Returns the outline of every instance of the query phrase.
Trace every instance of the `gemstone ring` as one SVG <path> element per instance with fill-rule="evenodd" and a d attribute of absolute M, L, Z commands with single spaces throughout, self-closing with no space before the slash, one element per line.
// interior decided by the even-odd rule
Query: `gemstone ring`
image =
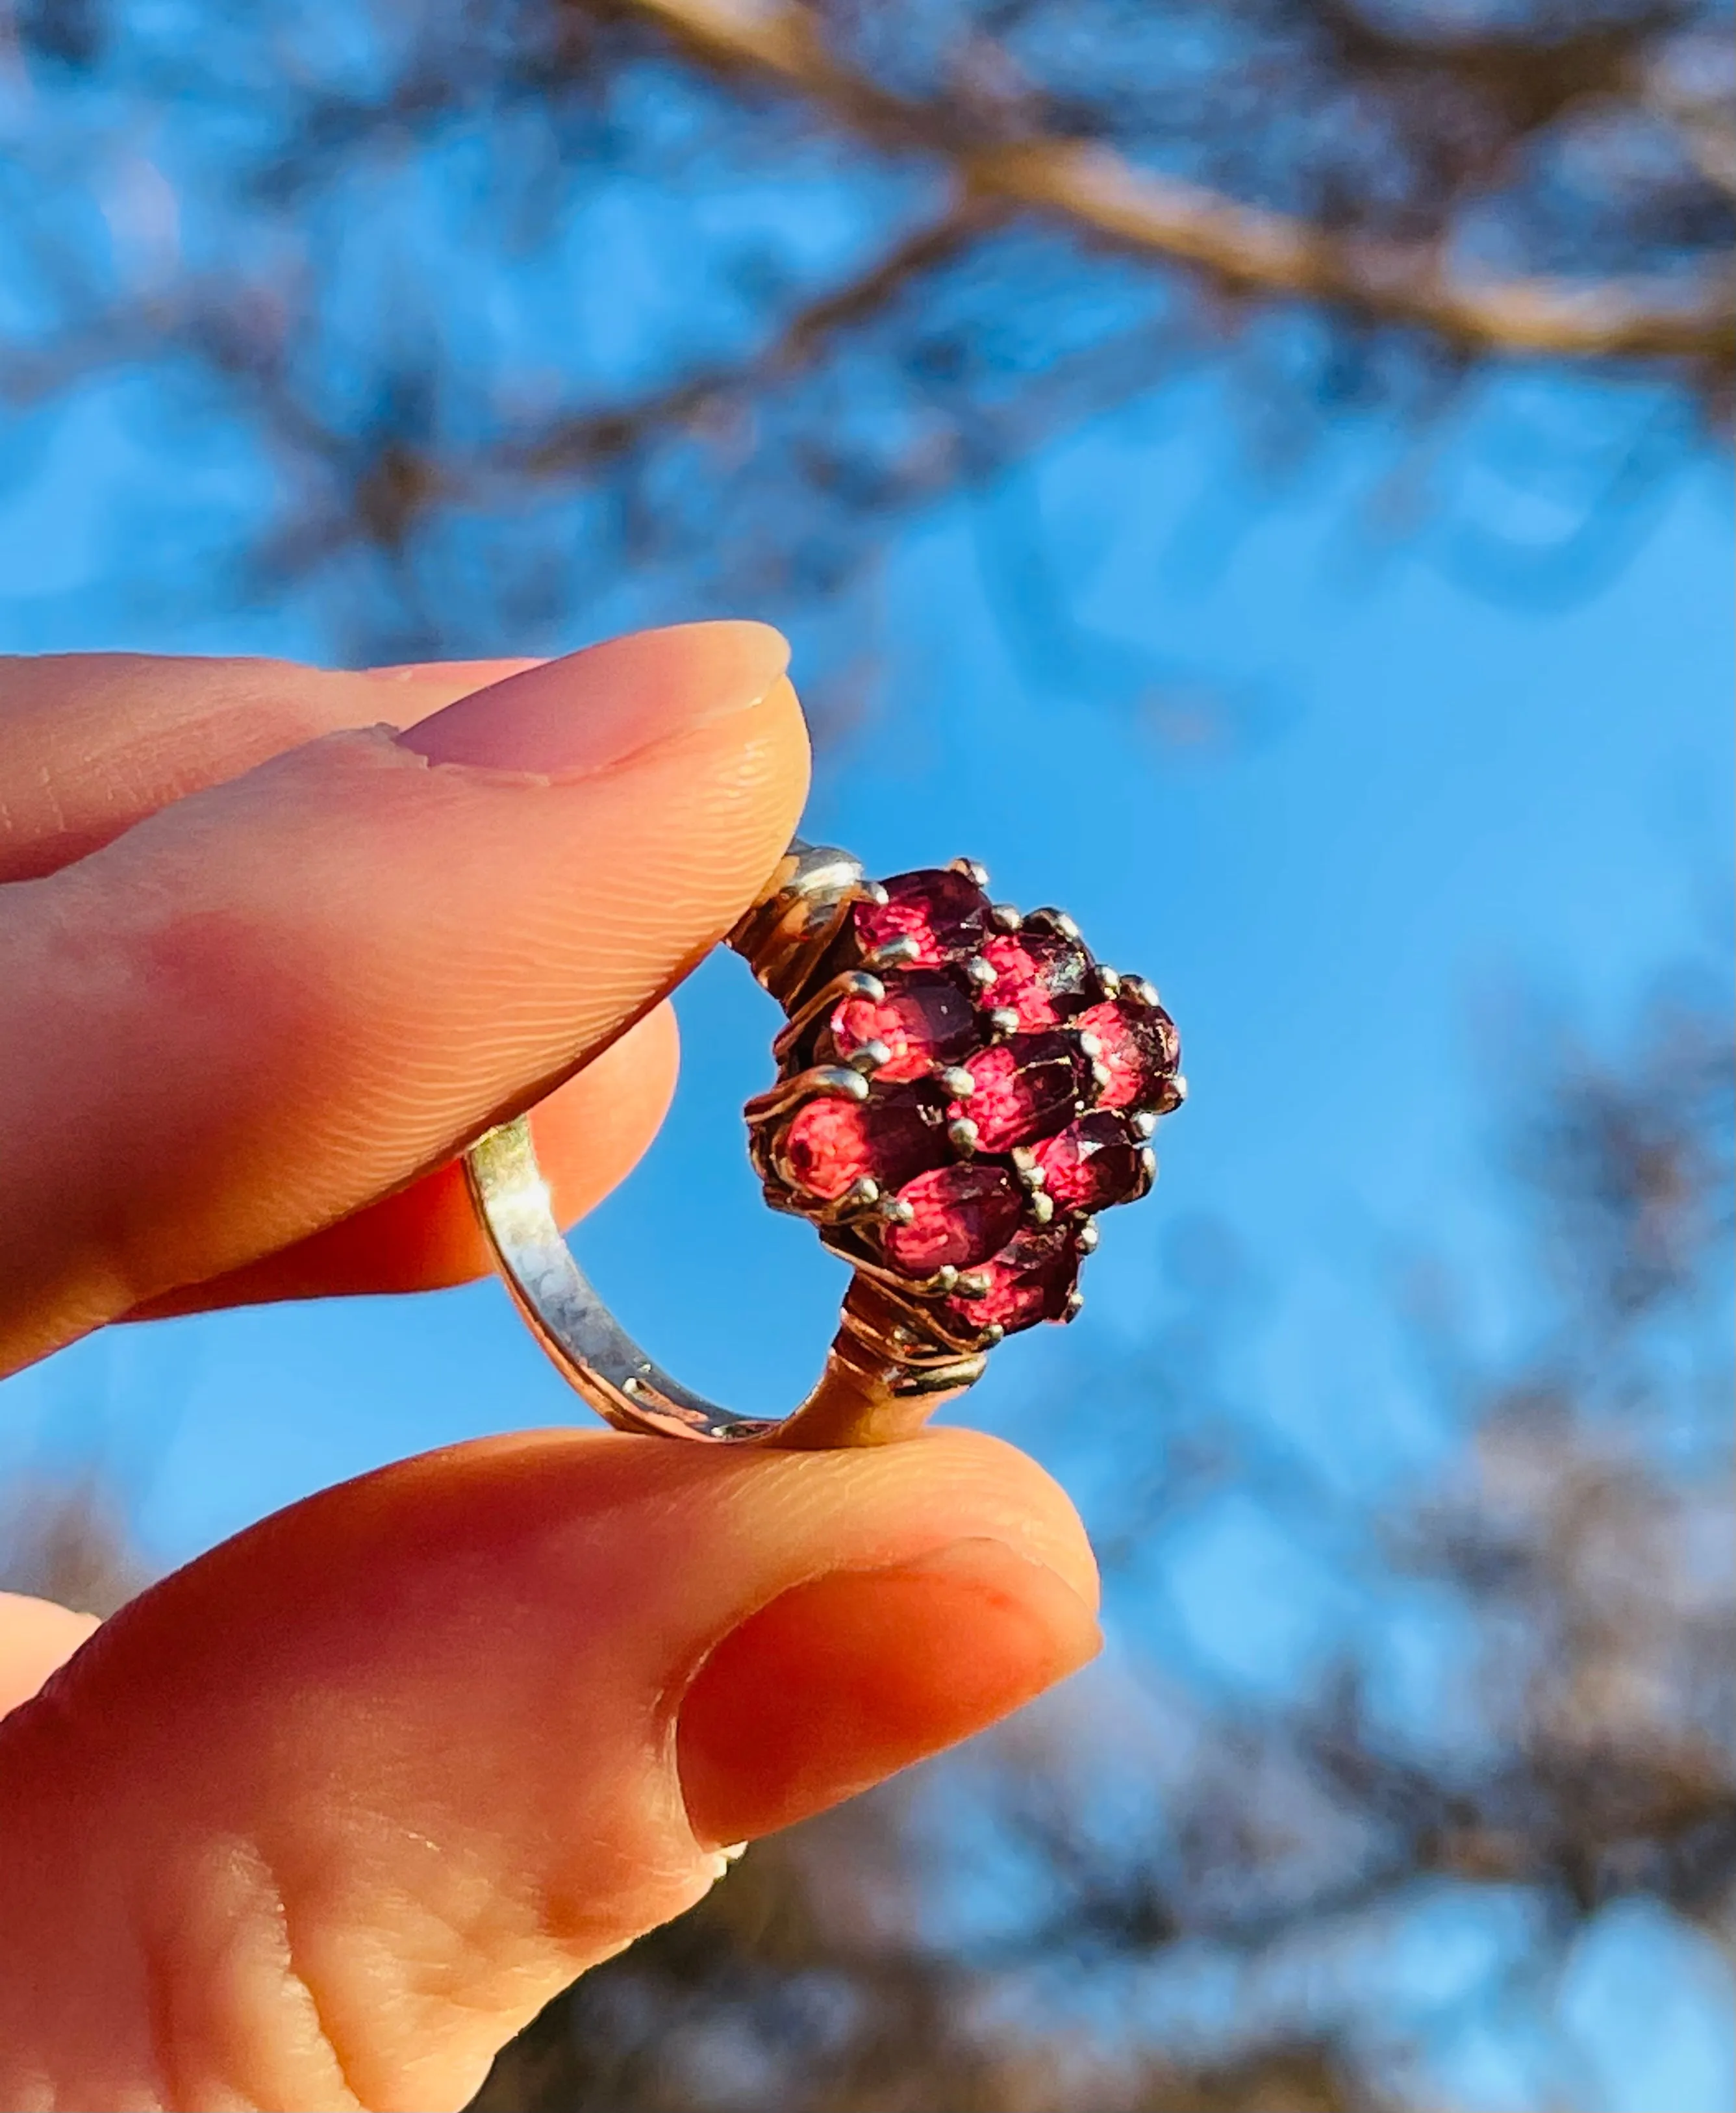
<path fill-rule="evenodd" d="M 873 883 L 848 854 L 795 841 L 755 904 L 727 938 L 787 1015 L 772 1046 L 777 1080 L 746 1105 L 750 1154 L 770 1207 L 805 1217 L 854 1271 L 838 1330 L 814 1390 L 785 1417 L 740 1415 L 704 1400 L 658 1367 L 622 1330 L 576 1265 L 557 1226 L 524 1116 L 485 1133 L 466 1156 L 470 1191 L 503 1276 L 531 1330 L 575 1390 L 617 1428 L 686 1439 L 819 1448 L 884 1442 L 909 1435 L 941 1403 L 980 1377 L 988 1351 L 1007 1335 L 1078 1312 L 1080 1265 L 1096 1244 L 1096 1212 L 1144 1195 L 1155 1175 L 1152 1131 L 1185 1096 L 1176 1030 L 1150 984 L 1094 961 L 1065 913 L 992 904 L 982 868 L 965 860 Z"/>

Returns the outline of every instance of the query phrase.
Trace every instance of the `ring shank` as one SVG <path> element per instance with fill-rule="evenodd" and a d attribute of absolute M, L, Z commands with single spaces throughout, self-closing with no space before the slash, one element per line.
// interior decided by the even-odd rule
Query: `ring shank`
<path fill-rule="evenodd" d="M 489 1130 L 466 1154 L 466 1175 L 476 1212 L 505 1282 L 526 1323 L 566 1380 L 604 1419 L 621 1430 L 691 1440 L 820 1449 L 888 1442 L 912 1435 L 942 1401 L 964 1390 L 983 1369 L 982 1356 L 900 1357 L 890 1353 L 872 1288 L 857 1277 L 846 1297 L 842 1322 L 815 1389 L 795 1410 L 782 1418 L 740 1415 L 695 1394 L 658 1367 L 619 1324 L 576 1262 L 560 1231 L 535 1151 L 527 1116 Z M 861 879 L 860 867 L 841 852 L 815 850 L 797 840 L 763 897 L 729 938 L 772 994 L 782 997 L 800 981 L 800 950 L 829 925 L 842 894 Z"/>

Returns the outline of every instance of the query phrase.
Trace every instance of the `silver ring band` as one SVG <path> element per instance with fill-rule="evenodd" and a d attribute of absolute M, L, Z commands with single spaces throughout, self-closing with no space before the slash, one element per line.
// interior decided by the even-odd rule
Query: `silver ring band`
<path fill-rule="evenodd" d="M 859 912 L 887 900 L 852 856 L 797 840 L 727 941 L 785 1009 L 788 1022 L 772 1045 L 782 1075 L 745 1111 L 768 1203 L 808 1216 L 856 1269 L 819 1382 L 800 1406 L 781 1419 L 740 1415 L 697 1395 L 657 1366 L 620 1326 L 575 1261 L 558 1226 L 525 1116 L 488 1131 L 465 1156 L 469 1190 L 502 1276 L 529 1328 L 568 1383 L 606 1421 L 621 1430 L 681 1439 L 816 1449 L 888 1442 L 911 1435 L 941 1403 L 974 1383 L 1003 1327 L 973 1318 L 968 1298 L 983 1297 L 983 1276 L 948 1264 L 920 1276 L 889 1265 L 880 1248 L 887 1228 L 908 1225 L 911 1207 L 873 1178 L 856 1179 L 830 1201 L 794 1189 L 782 1148 L 793 1116 L 822 1100 L 857 1107 L 868 1100 L 878 1071 L 912 1078 L 914 1058 L 874 1038 L 841 1047 L 831 1021 L 847 1002 L 879 1002 L 923 956 L 907 934 L 864 948 Z M 982 904 L 1009 944 L 1066 958 L 1070 982 L 1064 1007 L 1132 1008 L 1151 1060 L 1139 1086 L 1147 1106 L 1131 1106 L 1132 1087 L 1091 1118 L 1119 1155 L 1120 1191 L 1100 1200 L 1127 1201 L 1148 1187 L 1155 1167 L 1143 1139 L 1185 1090 L 1174 1068 L 1173 1031 L 1150 987 L 1091 963 L 1068 920 L 1051 910 L 1024 920 Z M 1065 1244 L 1073 1263 L 1096 1240 L 1084 1207 L 1056 1223 L 1039 1159 L 1072 1137 L 1053 1118 L 1036 1154 L 1018 1144 L 982 1166 L 978 1180 L 1000 1203 L 1018 1193 L 1026 1243 Z M 987 1002 L 995 974 L 975 956 L 925 978 L 942 990 L 956 988 L 968 1036 L 973 1001 L 985 1006 L 979 1034 L 1006 1043 L 1000 1070 L 1027 1049 L 1054 1070 L 1059 1034 L 1020 1033 L 1031 1021 Z M 978 1125 L 954 1111 L 948 1122 L 941 1097 L 975 1090 L 957 1064 L 936 1061 L 931 1079 L 898 1091 L 923 1097 L 923 1142 L 960 1166 L 977 1157 Z M 1083 1116 L 1116 1084 L 1091 1034 L 1075 1031 L 1064 1055 L 1078 1069 L 1078 1096 L 1055 1115 Z M 959 860 L 959 886 L 980 897 L 981 869 Z M 1063 1308 L 1042 1317 L 1071 1318 L 1078 1296 L 1068 1290 Z"/>

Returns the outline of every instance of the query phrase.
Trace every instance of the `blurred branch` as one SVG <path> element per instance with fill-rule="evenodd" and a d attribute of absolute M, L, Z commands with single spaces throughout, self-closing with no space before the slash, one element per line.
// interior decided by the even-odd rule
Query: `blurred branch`
<path fill-rule="evenodd" d="M 491 466 L 538 477 L 591 468 L 626 454 L 642 439 L 688 426 L 718 404 L 796 373 L 818 357 L 835 335 L 866 321 L 891 302 L 914 276 L 950 259 L 987 229 L 997 216 L 987 203 L 961 200 L 903 237 L 859 275 L 798 309 L 786 320 L 769 346 L 745 361 L 713 365 L 631 404 L 563 421 L 530 444 L 508 448 L 491 458 Z"/>
<path fill-rule="evenodd" d="M 895 95 L 840 62 L 822 42 L 810 11 L 802 4 L 738 5 L 733 0 L 621 0 L 626 8 L 659 25 L 701 63 L 723 71 L 754 71 L 809 98 L 877 144 L 930 152 L 952 165 L 966 195 L 1056 217 L 1099 242 L 1196 267 L 1233 291 L 1321 302 L 1368 318 L 1424 329 L 1467 350 L 1572 358 L 1663 357 L 1727 366 L 1736 329 L 1736 294 L 1726 279 L 1684 290 L 1665 280 L 1561 281 L 1541 276 L 1457 281 L 1444 267 L 1439 246 L 1341 233 L 1317 221 L 1268 210 L 1134 164 L 1108 147 L 1087 139 L 1029 135 L 1006 140 L 976 139 L 958 111 Z"/>

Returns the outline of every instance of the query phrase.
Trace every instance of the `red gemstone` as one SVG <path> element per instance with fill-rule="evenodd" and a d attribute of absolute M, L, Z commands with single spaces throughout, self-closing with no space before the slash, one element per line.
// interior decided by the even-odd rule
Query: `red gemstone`
<path fill-rule="evenodd" d="M 983 891 L 966 876 L 947 869 L 921 869 L 890 878 L 882 884 L 888 901 L 882 906 L 864 900 L 855 902 L 852 913 L 856 936 L 864 956 L 895 938 L 906 936 L 916 942 L 918 950 L 909 961 L 912 966 L 933 967 L 960 960 L 976 952 L 987 929 L 988 900 Z"/>
<path fill-rule="evenodd" d="M 996 1324 L 1008 1334 L 1027 1328 L 1042 1320 L 1060 1320 L 1067 1316 L 1069 1296 L 1076 1286 L 1082 1257 L 1073 1229 L 1055 1226 L 1046 1229 L 1021 1229 L 1009 1243 L 976 1272 L 988 1280 L 986 1294 L 972 1299 L 953 1294 L 944 1301 L 947 1311 L 973 1329 L 984 1329 Z"/>
<path fill-rule="evenodd" d="M 865 1175 L 876 1180 L 885 1191 L 896 1189 L 925 1169 L 941 1165 L 950 1154 L 938 1109 L 917 1093 L 873 1093 L 864 1102 L 826 1097 L 808 1102 L 793 1118 L 781 1139 L 781 1159 L 794 1184 L 808 1194 L 824 1201 L 836 1200 Z"/>
<path fill-rule="evenodd" d="M 958 1163 L 921 1174 L 900 1189 L 900 1200 L 910 1205 L 914 1215 L 907 1224 L 888 1225 L 884 1238 L 885 1253 L 895 1267 L 914 1277 L 924 1277 L 948 1265 L 962 1269 L 986 1260 L 1005 1244 L 1018 1225 L 1022 1207 L 1021 1193 L 1011 1176 L 1000 1168 L 975 1163 Z"/>
<path fill-rule="evenodd" d="M 1095 1212 L 1132 1198 L 1143 1185 L 1146 1175 L 1141 1146 L 1121 1116 L 1105 1109 L 1089 1112 L 1035 1148 L 1035 1157 L 1045 1176 L 1045 1189 L 1062 1210 Z"/>
<path fill-rule="evenodd" d="M 873 1074 L 877 1080 L 899 1084 L 923 1077 L 936 1066 L 951 1063 L 968 1049 L 976 1032 L 973 1007 L 965 992 L 946 974 L 918 974 L 900 978 L 886 975 L 885 999 L 878 1002 L 863 997 L 845 998 L 834 1009 L 831 1020 L 832 1038 L 844 1056 L 876 1038 L 886 1045 L 891 1058 Z"/>
<path fill-rule="evenodd" d="M 1087 1076 L 1085 1061 L 1071 1036 L 1058 1033 L 1020 1035 L 962 1059 L 974 1083 L 972 1095 L 950 1104 L 949 1116 L 967 1118 L 977 1126 L 978 1147 L 986 1152 L 1003 1152 L 1018 1143 L 1032 1142 L 1059 1129 L 1078 1111 Z"/>
<path fill-rule="evenodd" d="M 985 1002 L 1012 1009 L 1018 1015 L 1021 1029 L 1029 1032 L 1054 1026 L 1087 1002 L 1091 962 L 1082 944 L 1055 935 L 1023 933 L 991 934 L 978 950 L 996 974 Z"/>
<path fill-rule="evenodd" d="M 1133 1107 L 1163 1109 L 1176 1105 L 1178 1099 L 1169 1083 L 1179 1060 L 1179 1043 L 1173 1021 L 1160 1005 L 1142 1005 L 1124 997 L 1091 1007 L 1073 1022 L 1074 1028 L 1096 1037 L 1101 1061 L 1109 1072 L 1109 1082 L 1099 1095 L 1099 1105 L 1111 1108 Z"/>

